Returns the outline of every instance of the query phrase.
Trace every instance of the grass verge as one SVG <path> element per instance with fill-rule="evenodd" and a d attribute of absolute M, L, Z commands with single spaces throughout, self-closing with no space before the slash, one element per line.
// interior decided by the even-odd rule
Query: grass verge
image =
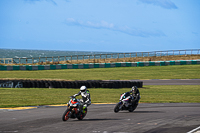
<path fill-rule="evenodd" d="M 200 78 L 200 65 L 175 65 L 173 66 L 159 66 L 137 67 L 127 67 L 105 68 L 83 69 L 70 69 L 52 70 L 48 70 L 26 71 L 0 71 L 0 78 L 4 78 L 23 79 L 52 79 L 73 80 L 121 80 L 142 79 L 196 79 Z"/>
<path fill-rule="evenodd" d="M 69 101 L 69 96 L 70 96 L 76 93 L 78 93 L 79 89 L 57 89 L 37 88 L 0 88 L 0 106 L 1 108 L 6 107 L 12 107 L 29 106 L 33 106 L 57 104 L 63 104 Z M 141 94 L 141 98 L 140 102 L 145 103 L 200 103 L 200 85 L 158 85 L 154 86 L 143 86 L 145 87 L 139 89 Z M 129 88 L 115 89 L 96 88 L 92 88 L 88 90 L 90 90 L 92 103 L 117 103 L 119 99 L 121 93 L 131 90 Z M 81 98 L 80 96 L 77 98 Z"/>

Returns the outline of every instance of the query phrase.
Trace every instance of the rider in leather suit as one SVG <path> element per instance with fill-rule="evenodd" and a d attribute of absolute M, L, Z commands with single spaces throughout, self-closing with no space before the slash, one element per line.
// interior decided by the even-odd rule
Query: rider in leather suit
<path fill-rule="evenodd" d="M 89 89 L 88 91 L 86 86 L 82 86 L 81 85 L 80 90 L 77 94 L 73 95 L 75 97 L 81 95 L 82 96 L 83 104 L 84 105 L 80 106 L 80 110 L 83 110 L 83 112 L 85 108 L 86 109 L 91 103 L 90 94 Z"/>
<path fill-rule="evenodd" d="M 133 105 L 135 104 L 139 104 L 138 103 L 140 99 L 140 93 L 138 89 L 137 90 L 137 86 L 133 86 L 131 90 L 128 92 L 130 93 L 132 97 L 131 102 Z"/>

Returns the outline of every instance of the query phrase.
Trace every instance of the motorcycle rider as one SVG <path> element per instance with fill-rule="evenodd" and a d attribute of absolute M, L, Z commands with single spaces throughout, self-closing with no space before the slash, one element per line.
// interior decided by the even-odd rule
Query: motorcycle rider
<path fill-rule="evenodd" d="M 132 104 L 133 105 L 138 104 L 138 103 L 140 99 L 140 93 L 138 89 L 137 90 L 137 86 L 133 86 L 129 92 L 130 93 L 132 97 L 130 101 Z"/>
<path fill-rule="evenodd" d="M 86 86 L 82 86 L 81 85 L 80 90 L 77 94 L 73 95 L 75 97 L 81 95 L 82 97 L 83 103 L 84 104 L 79 107 L 80 111 L 84 111 L 82 112 L 85 113 L 85 109 L 91 104 L 90 94 L 89 89 L 88 91 Z"/>

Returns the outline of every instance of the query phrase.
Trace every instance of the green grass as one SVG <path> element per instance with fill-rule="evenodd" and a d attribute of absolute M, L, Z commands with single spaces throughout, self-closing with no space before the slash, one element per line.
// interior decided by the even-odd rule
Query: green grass
<path fill-rule="evenodd" d="M 83 69 L 69 69 L 53 70 L 49 70 L 27 71 L 0 71 L 0 78 L 15 78 L 20 79 L 18 78 L 29 79 L 53 79 L 74 80 L 120 80 L 141 79 L 196 79 L 200 78 L 200 65 L 176 65 L 172 66 L 160 66 L 138 67 L 127 67 L 109 68 L 105 68 Z"/>
<path fill-rule="evenodd" d="M 130 67 L 108 68 L 84 69 L 76 69 L 54 70 L 28 71 L 0 71 L 0 78 L 28 79 L 52 79 L 75 80 L 120 80 L 143 79 L 200 79 L 200 65 L 178 65 L 174 66 L 162 66 L 140 67 Z M 0 107 L 32 106 L 40 105 L 59 104 L 65 103 L 69 100 L 69 96 L 70 96 L 80 91 L 77 89 L 58 89 L 36 88 L 0 88 Z M 189 103 L 200 103 L 200 85 L 167 85 L 159 86 L 161 85 L 153 86 L 145 86 L 142 88 L 140 88 L 141 98 L 140 102 L 151 103 L 166 103 L 173 102 L 182 103 L 180 102 Z M 91 95 L 92 103 L 117 103 L 119 99 L 120 94 L 130 90 L 130 88 L 118 89 L 113 89 L 97 88 L 95 89 L 90 89 Z"/>
<path fill-rule="evenodd" d="M 47 105 L 54 104 L 62 104 L 68 102 L 70 96 L 78 92 L 80 90 L 78 89 L 58 89 L 36 88 L 0 88 L 0 107 L 7 107 L 30 106 Z M 139 88 L 141 94 L 141 98 L 140 102 L 145 103 L 196 103 L 200 103 L 200 85 L 158 85 L 156 86 L 144 86 L 143 88 Z M 119 99 L 121 93 L 126 92 L 130 90 L 129 88 L 115 89 L 108 89 L 104 88 L 92 89 L 93 88 L 89 89 L 91 94 L 92 103 L 117 103 Z M 80 96 L 77 98 L 81 98 Z"/>
<path fill-rule="evenodd" d="M 160 85 L 156 86 L 143 86 L 145 87 L 141 89 L 141 93 L 142 97 L 141 101 L 147 103 L 200 103 L 200 85 Z"/>

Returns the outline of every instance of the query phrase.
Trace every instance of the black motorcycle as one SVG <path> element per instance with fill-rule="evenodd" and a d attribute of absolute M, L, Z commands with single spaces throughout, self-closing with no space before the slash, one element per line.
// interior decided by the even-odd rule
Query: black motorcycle
<path fill-rule="evenodd" d="M 134 100 L 132 96 L 131 96 L 129 92 L 127 92 L 122 94 L 121 95 L 119 101 L 119 103 L 117 103 L 114 109 L 115 114 L 116 113 L 120 111 L 121 110 L 129 110 L 127 111 L 132 112 L 137 108 L 138 104 L 139 103 L 135 102 L 134 103 L 130 101 Z"/>

